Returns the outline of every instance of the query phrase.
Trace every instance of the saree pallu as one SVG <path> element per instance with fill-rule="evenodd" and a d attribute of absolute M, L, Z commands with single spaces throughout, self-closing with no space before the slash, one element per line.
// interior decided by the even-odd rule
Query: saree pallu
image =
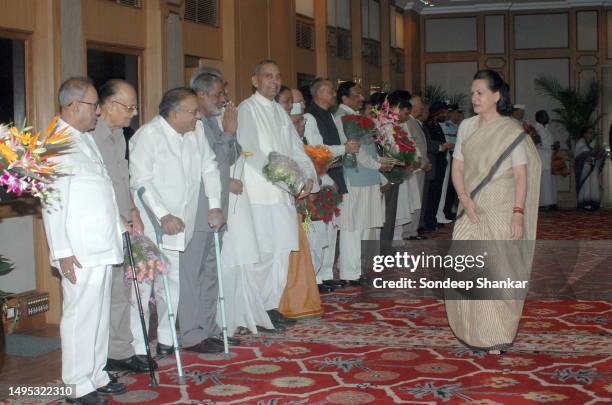
<path fill-rule="evenodd" d="M 279 311 L 287 318 L 297 319 L 314 317 L 322 315 L 324 311 L 321 306 L 321 302 L 312 261 L 309 242 L 305 231 L 301 224 L 302 222 L 301 218 L 298 214 L 299 232 L 299 250 L 290 252 L 289 263 L 289 269 L 287 279 L 287 283 L 283 293 L 279 307 Z"/>
<path fill-rule="evenodd" d="M 507 277 L 515 280 L 529 278 L 532 266 L 537 224 L 541 166 L 540 158 L 531 138 L 527 136 L 523 141 L 527 158 L 527 193 L 524 210 L 523 242 L 511 242 L 511 223 L 515 198 L 515 183 L 512 167 L 486 180 L 488 174 L 504 160 L 502 156 L 524 131 L 520 126 L 508 118 L 500 117 L 482 129 L 477 129 L 461 144 L 464 161 L 464 180 L 466 193 L 471 194 L 479 184 L 485 184 L 473 198 L 480 224 L 472 224 L 467 215 L 463 215 L 457 220 L 453 232 L 453 241 L 487 241 L 474 242 L 474 246 L 483 246 L 496 251 L 495 260 L 488 264 L 488 274 L 496 278 Z M 471 347 L 484 350 L 505 350 L 511 345 L 516 335 L 525 299 L 516 299 L 512 291 L 499 291 L 487 299 L 468 299 L 446 294 L 445 305 L 450 327 L 457 338 L 463 343 Z"/>

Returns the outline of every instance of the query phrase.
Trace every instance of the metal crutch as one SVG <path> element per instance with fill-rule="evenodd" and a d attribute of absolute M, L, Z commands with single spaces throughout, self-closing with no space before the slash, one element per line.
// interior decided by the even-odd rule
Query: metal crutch
<path fill-rule="evenodd" d="M 218 282 L 218 297 L 219 305 L 221 313 L 222 327 L 223 338 L 224 348 L 224 355 L 227 359 L 229 356 L 228 331 L 226 318 L 224 297 L 223 280 L 221 262 L 221 254 L 220 249 L 219 234 L 218 230 L 214 230 L 214 236 L 215 250 L 217 270 Z M 216 226 L 218 222 L 216 221 L 211 225 Z"/>
<path fill-rule="evenodd" d="M 153 359 L 151 353 L 147 330 L 144 315 L 140 292 L 135 270 L 135 262 L 133 254 L 130 236 L 128 232 L 124 232 L 124 239 L 130 263 L 133 283 L 138 307 L 142 330 L 145 344 L 147 361 L 149 366 L 150 374 L 150 387 L 157 387 L 158 383 L 155 374 L 155 368 Z"/>
<path fill-rule="evenodd" d="M 168 316 L 170 324 L 173 343 L 177 365 L 178 379 L 179 384 L 184 385 L 186 382 L 182 366 L 181 356 L 180 355 L 180 349 L 176 332 L 175 319 L 175 315 L 172 308 L 171 301 L 166 272 L 162 272 L 162 278 L 168 310 Z M 154 214 L 144 201 L 143 195 L 146 191 L 144 187 L 138 189 L 137 194 L 143 206 L 146 213 L 152 224 L 155 231 L 157 244 L 159 246 L 161 245 L 162 241 L 163 230 Z"/>

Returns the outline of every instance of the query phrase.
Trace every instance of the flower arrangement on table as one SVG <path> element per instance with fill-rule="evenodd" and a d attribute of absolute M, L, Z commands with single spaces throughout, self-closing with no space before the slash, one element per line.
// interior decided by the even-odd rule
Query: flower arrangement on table
<path fill-rule="evenodd" d="M 382 173 L 390 182 L 398 184 L 404 181 L 405 167 L 413 163 L 416 159 L 416 150 L 414 142 L 411 140 L 408 134 L 402 127 L 398 125 L 398 111 L 389 105 L 388 100 L 385 100 L 382 107 L 372 109 L 373 119 L 376 129 L 376 134 L 374 137 L 374 141 L 379 147 L 382 152 L 381 162 L 393 164 L 394 168 L 389 172 Z"/>
<path fill-rule="evenodd" d="M 342 123 L 344 132 L 347 140 L 355 140 L 360 142 L 360 144 L 368 144 L 372 141 L 374 136 L 376 136 L 376 129 L 374 121 L 370 117 L 353 114 L 355 115 L 346 115 L 342 117 Z M 356 154 L 345 154 L 343 157 L 343 163 L 344 167 L 352 168 L 357 166 Z"/>
<path fill-rule="evenodd" d="M 136 268 L 135 271 L 136 281 L 141 282 L 146 281 L 150 283 L 154 281 L 157 274 L 161 274 L 165 272 L 167 268 L 166 262 L 166 258 L 160 250 L 150 239 L 143 235 L 134 234 L 130 236 L 132 251 Z M 130 259 L 126 253 L 124 260 L 124 265 L 126 272 L 126 277 L 129 281 L 133 278 L 132 267 L 130 264 Z"/>
<path fill-rule="evenodd" d="M 276 152 L 270 152 L 268 156 L 268 163 L 263 167 L 262 172 L 266 179 L 290 194 L 297 197 L 300 194 L 306 183 L 306 179 L 302 170 L 296 162 L 289 157 Z"/>
<path fill-rule="evenodd" d="M 71 137 L 66 128 L 58 131 L 57 126 L 58 116 L 52 120 L 43 136 L 39 133 L 33 134 L 30 127 L 19 129 L 14 126 L 0 125 L 0 186 L 10 193 L 17 196 L 30 195 L 39 199 L 44 202 L 48 201 L 52 191 L 51 185 L 61 174 L 56 164 L 48 159 L 56 156 L 69 147 Z"/>
<path fill-rule="evenodd" d="M 319 145 L 313 146 L 309 145 L 305 145 L 304 148 L 305 152 L 311 159 L 315 168 L 318 177 L 322 176 L 327 172 L 331 165 L 334 160 L 334 155 L 328 148 L 323 145 Z"/>

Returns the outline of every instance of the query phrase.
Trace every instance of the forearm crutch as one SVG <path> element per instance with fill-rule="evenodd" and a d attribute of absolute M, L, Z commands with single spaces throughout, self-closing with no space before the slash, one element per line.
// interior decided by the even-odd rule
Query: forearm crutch
<path fill-rule="evenodd" d="M 178 379 L 179 384 L 185 384 L 185 378 L 183 370 L 180 352 L 180 348 L 176 332 L 176 318 L 171 303 L 171 298 L 169 290 L 166 271 L 161 273 L 164 288 L 170 326 L 176 360 L 177 365 Z M 158 247 L 161 246 L 163 231 L 156 217 L 150 208 L 144 201 L 143 196 L 146 190 L 142 187 L 138 189 L 137 194 L 151 223 L 152 223 L 155 233 Z M 178 268 L 173 270 L 178 271 Z"/>
<path fill-rule="evenodd" d="M 131 268 L 131 273 L 140 319 L 143 335 L 146 352 L 147 361 L 149 366 L 150 378 L 150 387 L 157 387 L 158 383 L 155 374 L 155 368 L 152 356 L 151 355 L 150 344 L 147 331 L 139 287 L 135 271 L 135 262 L 133 254 L 130 236 L 128 232 L 125 232 L 123 236 L 126 247 Z"/>
<path fill-rule="evenodd" d="M 221 256 L 220 247 L 219 234 L 218 230 L 214 230 L 214 236 L 215 250 L 217 270 L 218 282 L 218 298 L 220 311 L 221 313 L 222 329 L 224 348 L 224 353 L 225 357 L 229 357 L 228 331 L 226 318 L 225 307 L 224 295 L 223 280 L 221 262 Z"/>

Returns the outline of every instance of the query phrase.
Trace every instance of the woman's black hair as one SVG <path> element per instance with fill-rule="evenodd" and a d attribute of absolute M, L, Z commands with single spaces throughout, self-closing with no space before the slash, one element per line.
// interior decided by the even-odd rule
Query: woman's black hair
<path fill-rule="evenodd" d="M 279 102 L 279 98 L 280 94 L 286 91 L 290 91 L 292 90 L 288 87 L 282 84 L 276 96 L 275 97 L 275 101 Z"/>
<path fill-rule="evenodd" d="M 510 115 L 512 111 L 512 104 L 510 100 L 510 90 L 508 85 L 502 78 L 498 72 L 488 69 L 484 69 L 479 71 L 474 75 L 473 80 L 484 80 L 487 82 L 487 86 L 490 91 L 500 93 L 500 98 L 497 103 L 497 112 L 501 115 Z"/>

